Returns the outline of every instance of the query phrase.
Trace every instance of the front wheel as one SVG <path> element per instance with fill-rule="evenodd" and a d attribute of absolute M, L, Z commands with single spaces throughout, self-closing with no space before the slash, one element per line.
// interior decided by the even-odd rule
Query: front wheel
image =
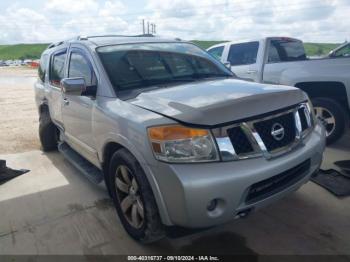
<path fill-rule="evenodd" d="M 332 144 L 340 138 L 344 132 L 346 124 L 346 115 L 344 110 L 342 106 L 336 101 L 332 99 L 326 98 L 316 98 L 311 100 L 314 108 L 315 116 L 321 118 L 325 121 L 326 134 L 327 144 Z"/>
<path fill-rule="evenodd" d="M 119 217 L 124 228 L 131 237 L 138 241 L 145 243 L 149 243 L 154 242 L 164 237 L 165 233 L 163 228 L 154 196 L 150 186 L 142 168 L 133 155 L 125 149 L 120 149 L 112 157 L 109 172 L 109 184 L 112 197 Z"/>

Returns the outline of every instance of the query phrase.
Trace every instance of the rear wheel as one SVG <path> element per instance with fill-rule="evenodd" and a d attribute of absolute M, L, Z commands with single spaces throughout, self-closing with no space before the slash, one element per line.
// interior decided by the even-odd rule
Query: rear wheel
<path fill-rule="evenodd" d="M 344 132 L 346 124 L 346 119 L 345 112 L 342 106 L 336 101 L 332 99 L 324 98 L 316 98 L 312 100 L 314 110 L 316 117 L 322 118 L 325 123 L 327 143 L 328 144 L 334 143 L 336 141 L 341 137 Z"/>
<path fill-rule="evenodd" d="M 39 136 L 43 151 L 50 151 L 55 150 L 57 149 L 58 139 L 58 130 L 57 128 L 52 121 L 48 110 L 44 110 L 40 115 L 39 122 Z"/>
<path fill-rule="evenodd" d="M 113 200 L 118 214 L 123 226 L 129 235 L 136 240 L 145 243 L 149 243 L 154 242 L 164 237 L 164 229 L 161 221 L 156 203 L 150 186 L 141 166 L 134 157 L 125 149 L 120 149 L 112 157 L 109 172 L 109 183 Z"/>

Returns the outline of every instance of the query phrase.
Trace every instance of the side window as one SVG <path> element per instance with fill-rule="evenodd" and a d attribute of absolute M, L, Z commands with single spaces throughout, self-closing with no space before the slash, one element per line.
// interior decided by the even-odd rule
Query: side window
<path fill-rule="evenodd" d="M 307 60 L 304 47 L 302 42 L 297 40 L 289 39 L 279 39 L 277 40 L 271 40 L 269 47 L 269 52 L 268 50 L 269 55 L 268 62 L 279 62 L 298 61 Z"/>
<path fill-rule="evenodd" d="M 268 53 L 268 63 L 273 63 L 280 62 L 281 60 L 279 56 L 278 52 L 275 46 L 271 44 L 270 45 Z"/>
<path fill-rule="evenodd" d="M 66 55 L 66 51 L 53 55 L 52 60 L 50 66 L 50 83 L 55 86 L 59 87 L 60 86 L 60 82 L 64 77 L 64 66 Z"/>
<path fill-rule="evenodd" d="M 257 42 L 252 42 L 236 44 L 231 45 L 230 48 L 228 57 L 228 61 L 230 62 L 232 66 L 243 65 L 247 65 L 256 63 L 257 55 L 259 46 L 259 42 L 255 41 Z"/>
<path fill-rule="evenodd" d="M 84 77 L 86 86 L 96 86 L 96 78 L 91 65 L 89 61 L 80 53 L 76 52 L 72 52 L 70 58 L 68 74 L 68 77 Z"/>
<path fill-rule="evenodd" d="M 220 46 L 218 47 L 212 48 L 208 50 L 208 53 L 215 57 L 216 59 L 220 60 L 221 58 L 222 53 L 224 48 L 224 46 Z"/>
<path fill-rule="evenodd" d="M 42 56 L 40 60 L 40 64 L 38 69 L 38 73 L 39 79 L 43 82 L 45 82 L 46 69 L 47 65 L 48 56 L 49 55 L 46 54 L 42 55 Z"/>

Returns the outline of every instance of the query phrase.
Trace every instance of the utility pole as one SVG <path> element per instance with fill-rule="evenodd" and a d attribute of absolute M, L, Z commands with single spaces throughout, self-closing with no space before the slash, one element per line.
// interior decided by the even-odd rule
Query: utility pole
<path fill-rule="evenodd" d="M 142 23 L 143 35 L 145 34 L 145 23 L 144 19 L 142 19 Z"/>
<path fill-rule="evenodd" d="M 145 19 L 142 19 L 142 29 L 143 35 L 148 34 L 155 34 L 156 32 L 156 25 L 155 23 L 151 23 L 148 21 L 145 21 Z M 147 22 L 147 27 L 146 29 L 146 25 L 145 23 Z"/>

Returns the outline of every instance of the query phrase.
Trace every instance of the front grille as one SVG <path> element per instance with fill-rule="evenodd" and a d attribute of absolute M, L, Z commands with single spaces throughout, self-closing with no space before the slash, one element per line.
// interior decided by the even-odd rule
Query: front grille
<path fill-rule="evenodd" d="M 254 127 L 259 134 L 265 145 L 265 146 L 269 152 L 289 145 L 295 140 L 296 135 L 296 131 L 294 115 L 292 112 L 277 117 L 262 121 L 254 123 Z M 281 140 L 275 139 L 277 138 L 272 135 L 272 131 L 275 124 L 279 124 L 279 127 L 283 127 L 284 133 Z"/>
<path fill-rule="evenodd" d="M 277 193 L 296 183 L 298 181 L 302 179 L 306 175 L 310 168 L 311 163 L 310 158 L 302 163 L 280 174 L 259 182 L 252 185 L 249 189 L 245 202 L 249 204 L 259 201 Z"/>
<path fill-rule="evenodd" d="M 268 159 L 280 156 L 292 150 L 310 133 L 311 128 L 313 125 L 310 110 L 306 103 L 302 103 L 292 108 L 287 108 L 276 113 L 271 113 L 260 118 L 254 118 L 222 128 L 218 128 L 213 130 L 215 137 L 222 137 L 226 132 L 228 144 L 232 145 L 223 144 L 220 148 L 219 147 L 221 154 L 226 154 L 225 159 L 234 160 L 244 159 L 261 156 L 262 155 Z M 231 145 L 234 149 L 229 149 Z M 227 153 L 230 156 L 227 158 Z"/>
<path fill-rule="evenodd" d="M 231 141 L 232 145 L 234 145 L 235 152 L 239 155 L 248 153 L 253 152 L 253 148 L 245 133 L 243 131 L 240 126 L 238 126 L 227 130 L 227 133 Z"/>

